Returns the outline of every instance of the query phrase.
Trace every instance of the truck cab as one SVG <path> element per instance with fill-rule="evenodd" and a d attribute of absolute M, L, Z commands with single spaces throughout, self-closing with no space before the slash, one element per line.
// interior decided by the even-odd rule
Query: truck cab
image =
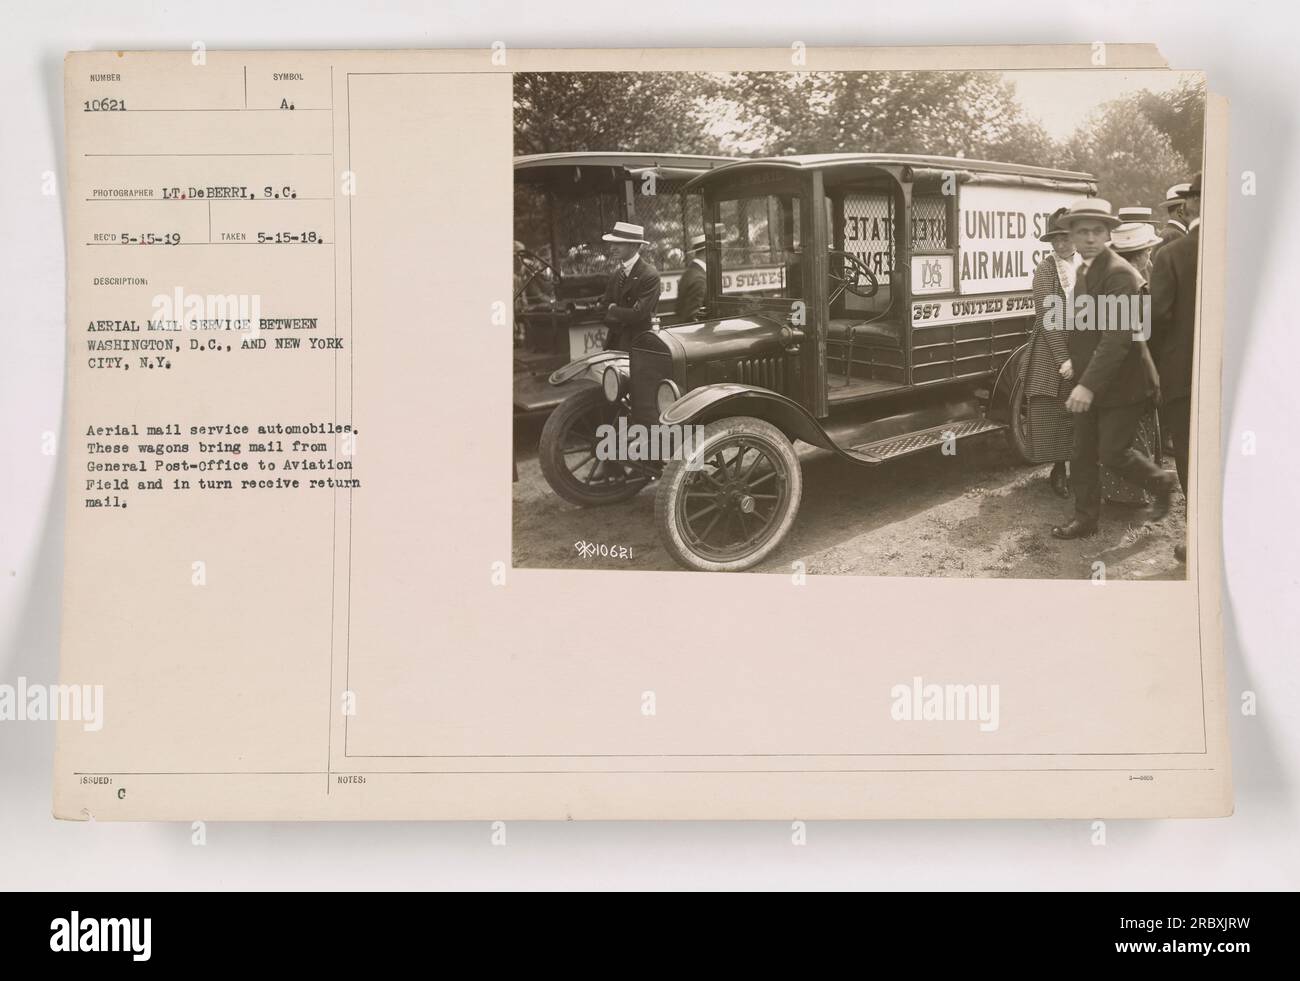
<path fill-rule="evenodd" d="M 728 157 L 680 154 L 572 152 L 519 156 L 514 160 L 514 407 L 516 413 L 546 413 L 586 382 L 580 379 L 567 386 L 548 385 L 547 376 L 565 363 L 602 350 L 605 328 L 598 304 L 608 277 L 608 263 L 600 236 L 619 220 L 645 225 L 650 242 L 645 255 L 661 271 L 660 315 L 671 322 L 677 286 L 686 265 L 690 237 L 703 231 L 700 193 L 683 191 L 687 181 L 711 168 L 733 160 Z"/>

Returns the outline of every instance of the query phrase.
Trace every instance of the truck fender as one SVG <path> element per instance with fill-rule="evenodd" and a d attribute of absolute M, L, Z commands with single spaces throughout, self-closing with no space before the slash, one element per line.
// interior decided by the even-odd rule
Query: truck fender
<path fill-rule="evenodd" d="M 557 369 L 547 377 L 550 385 L 560 385 L 582 375 L 600 385 L 605 369 L 612 365 L 619 366 L 620 361 L 622 370 L 627 372 L 629 364 L 629 356 L 627 352 L 619 350 L 595 352 L 573 361 Z"/>
<path fill-rule="evenodd" d="M 792 439 L 799 439 L 812 445 L 841 452 L 814 417 L 802 406 L 787 397 L 761 387 L 732 383 L 719 383 L 694 389 L 679 398 L 661 414 L 660 423 L 667 425 L 703 425 L 720 418 L 735 416 L 750 416 L 770 422 Z"/>

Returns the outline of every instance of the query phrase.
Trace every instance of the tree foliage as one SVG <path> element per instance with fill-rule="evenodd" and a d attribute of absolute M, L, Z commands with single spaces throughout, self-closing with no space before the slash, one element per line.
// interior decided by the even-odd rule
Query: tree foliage
<path fill-rule="evenodd" d="M 621 151 L 703 153 L 719 153 L 716 141 L 708 132 L 701 102 L 706 77 L 697 73 L 643 72 L 557 72 L 549 73 L 519 73 L 514 76 L 515 155 L 571 151 Z"/>
<path fill-rule="evenodd" d="M 1063 167 L 1092 173 L 1097 177 L 1101 195 L 1117 207 L 1132 205 L 1155 206 L 1164 200 L 1166 190 L 1170 185 L 1188 179 L 1190 165 L 1175 148 L 1169 134 L 1157 126 L 1138 105 L 1153 93 L 1144 92 L 1107 103 L 1092 113 L 1065 143 L 1059 156 Z"/>
<path fill-rule="evenodd" d="M 821 73 L 734 73 L 714 83 L 712 96 L 728 108 L 733 125 L 723 135 L 723 146 L 755 145 L 755 151 L 767 154 L 850 152 L 914 153 L 996 159 L 1024 163 L 1037 162 L 1052 144 L 1043 127 L 1028 118 L 1016 100 L 1013 87 L 995 74 L 984 72 L 867 72 Z"/>
<path fill-rule="evenodd" d="M 1178 88 L 1168 92 L 1156 93 L 1144 90 L 1133 97 L 1132 104 L 1135 110 L 1141 112 L 1158 129 L 1168 137 L 1173 150 L 1184 159 L 1188 173 L 1202 170 L 1206 94 L 1203 78 L 1185 77 Z"/>
<path fill-rule="evenodd" d="M 897 72 L 691 72 L 518 73 L 514 76 L 515 154 L 587 150 L 774 155 L 844 151 L 931 154 L 1085 170 L 1098 177 L 1100 194 L 1116 205 L 1159 203 L 1169 185 L 1188 178 L 1200 167 L 1205 95 L 1202 80 L 1192 77 L 1170 92 L 1141 91 L 1101 105 L 1068 139 L 1057 143 L 1020 105 L 1013 85 L 997 73 L 971 71 Z"/>

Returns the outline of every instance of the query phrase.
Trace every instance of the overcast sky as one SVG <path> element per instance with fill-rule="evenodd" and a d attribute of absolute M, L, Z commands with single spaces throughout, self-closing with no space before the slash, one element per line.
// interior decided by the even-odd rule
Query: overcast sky
<path fill-rule="evenodd" d="M 1068 137 L 1091 111 L 1101 104 L 1122 96 L 1145 89 L 1161 92 L 1176 88 L 1184 77 L 1195 77 L 1200 73 L 1163 70 L 1125 70 L 1092 69 L 1067 71 L 1012 71 L 1003 73 L 1004 77 L 1015 84 L 1019 99 L 1029 116 L 1041 123 L 1052 137 L 1059 140 Z"/>

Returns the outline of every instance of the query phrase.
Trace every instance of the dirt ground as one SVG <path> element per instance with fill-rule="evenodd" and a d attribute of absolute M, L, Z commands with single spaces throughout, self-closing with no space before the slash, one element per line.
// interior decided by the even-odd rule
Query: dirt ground
<path fill-rule="evenodd" d="M 1184 536 L 1185 507 L 1180 492 L 1169 515 L 1156 526 L 1144 521 L 1145 509 L 1105 505 L 1100 531 L 1093 539 L 1069 542 L 1052 539 L 1050 528 L 1069 519 L 1071 503 L 1053 495 L 1046 480 L 1050 467 L 1019 463 L 1000 433 L 960 440 L 954 456 L 944 456 L 937 448 L 868 469 L 820 452 L 802 452 L 804 483 L 802 503 L 792 531 L 771 556 L 752 571 L 789 574 L 796 559 L 804 561 L 808 574 L 980 577 L 1036 579 L 1090 578 L 1096 561 L 1104 562 L 1107 579 L 1184 579 L 1186 568 L 1173 557 L 1173 545 Z M 627 568 L 647 570 L 679 570 L 660 544 L 654 522 L 654 484 L 626 503 L 584 510 L 554 495 L 541 473 L 536 452 L 540 423 L 522 422 L 516 425 L 516 457 L 519 479 L 513 486 L 513 563 L 518 568 Z M 631 558 L 581 555 L 574 543 L 583 542 L 627 548 Z"/>

